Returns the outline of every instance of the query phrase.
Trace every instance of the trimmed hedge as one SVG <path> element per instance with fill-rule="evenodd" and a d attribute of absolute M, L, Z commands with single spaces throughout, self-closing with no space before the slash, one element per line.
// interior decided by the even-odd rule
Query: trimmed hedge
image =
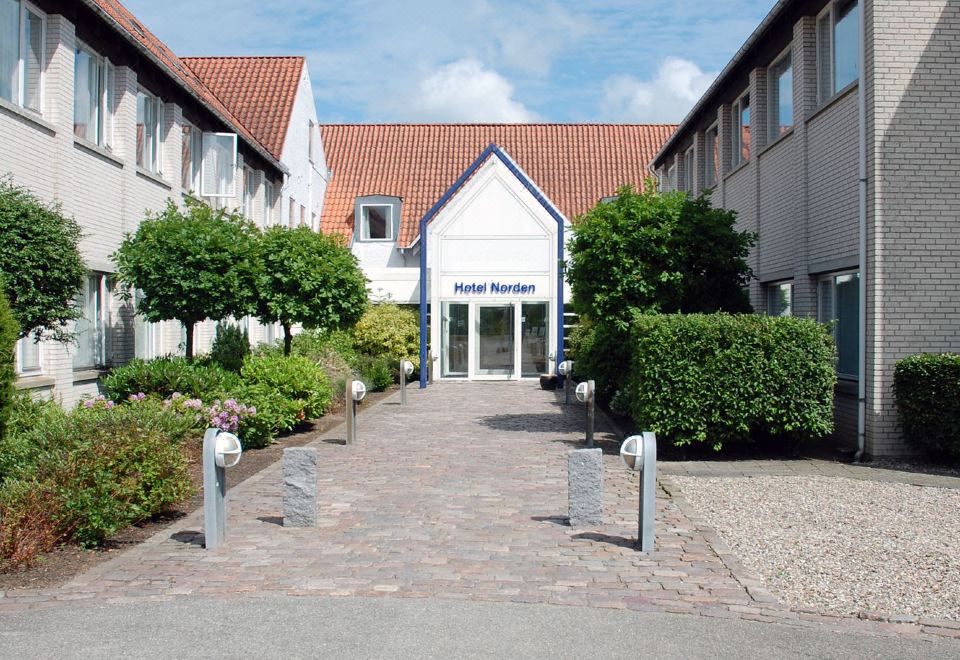
<path fill-rule="evenodd" d="M 107 396 L 116 402 L 121 402 L 138 393 L 155 394 L 165 399 L 175 393 L 206 400 L 216 398 L 222 393 L 238 388 L 241 384 L 240 378 L 234 373 L 213 365 L 205 366 L 197 362 L 191 362 L 182 357 L 165 357 L 147 361 L 135 359 L 124 365 L 114 369 L 102 381 Z"/>
<path fill-rule="evenodd" d="M 902 359 L 896 364 L 894 376 L 895 397 L 905 440 L 927 452 L 936 459 L 960 459 L 960 354 L 919 354 Z"/>
<path fill-rule="evenodd" d="M 635 313 L 631 327 L 632 358 L 626 390 L 619 392 L 637 425 L 678 446 L 706 442 L 718 450 L 726 443 L 749 441 L 763 435 L 797 440 L 821 438 L 833 431 L 833 391 L 836 380 L 834 346 L 827 327 L 807 319 L 753 315 L 646 315 Z"/>

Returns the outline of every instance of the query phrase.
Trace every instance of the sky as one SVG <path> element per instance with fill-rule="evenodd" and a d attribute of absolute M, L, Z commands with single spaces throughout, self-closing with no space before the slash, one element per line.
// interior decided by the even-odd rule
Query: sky
<path fill-rule="evenodd" d="M 524 0 L 204 0 L 124 0 L 124 4 L 179 56 L 240 55 L 306 55 L 321 123 L 365 122 L 679 122 L 774 4 L 774 0 L 564 0 L 535 2 Z"/>

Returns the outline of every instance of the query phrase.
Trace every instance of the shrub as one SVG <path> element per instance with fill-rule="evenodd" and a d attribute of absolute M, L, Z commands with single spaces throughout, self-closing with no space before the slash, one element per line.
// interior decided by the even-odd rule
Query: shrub
<path fill-rule="evenodd" d="M 218 323 L 216 327 L 216 331 L 209 358 L 211 363 L 227 371 L 239 373 L 242 367 L 244 358 L 250 353 L 249 335 L 247 331 L 234 324 Z"/>
<path fill-rule="evenodd" d="M 960 355 L 950 353 L 946 354 L 919 354 L 902 359 L 896 364 L 894 376 L 894 388 L 899 417 L 906 441 L 924 450 L 938 460 L 960 458 Z"/>
<path fill-rule="evenodd" d="M 260 384 L 270 386 L 288 400 L 299 401 L 304 419 L 312 419 L 320 416 L 325 412 L 331 401 L 332 389 L 329 379 L 320 367 L 308 359 L 297 356 L 251 355 L 245 360 L 241 373 L 246 384 Z"/>
<path fill-rule="evenodd" d="M 246 384 L 231 392 L 230 396 L 250 407 L 255 409 L 255 414 L 241 417 L 237 432 L 245 450 L 264 447 L 270 444 L 279 433 L 290 431 L 304 419 L 303 407 L 300 400 L 287 398 L 271 386 L 264 384 Z"/>
<path fill-rule="evenodd" d="M 636 424 L 642 429 L 655 431 L 660 437 L 677 445 L 708 442 L 718 451 L 724 443 L 752 440 L 761 435 L 797 440 L 818 438 L 832 432 L 835 350 L 827 327 L 807 319 L 750 315 L 635 315 L 631 326 L 633 355 L 630 362 L 631 373 L 626 397 Z"/>
<path fill-rule="evenodd" d="M 241 380 L 234 374 L 214 365 L 206 366 L 191 363 L 181 357 L 164 357 L 147 362 L 136 359 L 121 367 L 114 369 L 102 382 L 108 396 L 116 402 L 123 401 L 136 393 L 155 394 L 162 398 L 166 398 L 176 392 L 181 394 L 206 400 L 212 400 L 220 394 L 239 386 Z"/>
<path fill-rule="evenodd" d="M 326 358 L 331 351 L 337 353 L 350 367 L 356 367 L 359 363 L 359 354 L 354 344 L 354 339 L 351 332 L 343 330 L 327 331 L 307 330 L 294 336 L 292 342 L 292 353 L 309 359 L 320 364 Z"/>
<path fill-rule="evenodd" d="M 37 482 L 31 479 L 12 479 L 4 482 L 0 492 L 0 572 L 32 563 L 38 555 L 52 550 L 65 535 L 64 520 L 55 485 L 52 481 Z"/>
<path fill-rule="evenodd" d="M 414 365 L 415 370 L 419 371 L 419 323 L 417 313 L 411 309 L 392 304 L 378 304 L 370 307 L 353 329 L 355 345 L 360 352 L 368 355 L 388 357 L 398 364 L 401 359 L 410 360 Z"/>
<path fill-rule="evenodd" d="M 19 325 L 13 316 L 5 295 L 0 286 L 0 438 L 4 437 L 7 422 L 13 405 L 14 387 L 16 376 L 14 365 L 14 352 L 19 333 Z"/>
<path fill-rule="evenodd" d="M 574 335 L 574 377 L 579 380 L 594 379 L 597 390 L 597 395 L 600 400 L 608 402 L 614 398 L 618 389 L 624 386 L 629 376 L 631 351 L 629 326 L 616 321 L 596 322 L 584 316 Z"/>
<path fill-rule="evenodd" d="M 395 374 L 398 375 L 399 369 L 399 362 L 395 365 L 392 358 L 384 356 L 364 356 L 361 360 L 360 373 L 360 377 L 369 391 L 379 392 L 384 390 L 395 382 Z"/>

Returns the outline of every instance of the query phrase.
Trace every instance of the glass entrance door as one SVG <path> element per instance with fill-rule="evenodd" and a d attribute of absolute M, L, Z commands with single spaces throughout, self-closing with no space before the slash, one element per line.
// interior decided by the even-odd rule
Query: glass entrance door
<path fill-rule="evenodd" d="M 481 376 L 512 376 L 515 372 L 515 316 L 513 303 L 505 305 L 477 305 L 477 330 L 475 343 L 476 349 L 476 375 Z"/>
<path fill-rule="evenodd" d="M 441 339 L 443 344 L 441 353 L 443 377 L 467 377 L 468 373 L 469 341 L 469 303 L 444 303 L 443 308 Z"/>
<path fill-rule="evenodd" d="M 534 377 L 547 372 L 548 368 L 547 360 L 548 356 L 548 310 L 549 306 L 547 302 L 521 303 L 521 377 Z"/>

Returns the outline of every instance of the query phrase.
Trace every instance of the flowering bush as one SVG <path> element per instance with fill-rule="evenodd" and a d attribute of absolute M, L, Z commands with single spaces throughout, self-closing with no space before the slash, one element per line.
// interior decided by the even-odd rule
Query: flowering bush
<path fill-rule="evenodd" d="M 238 431 L 243 418 L 255 416 L 257 412 L 256 408 L 252 406 L 250 407 L 238 403 L 233 399 L 228 399 L 222 402 L 215 400 L 211 406 L 206 409 L 207 419 L 210 427 L 218 428 L 222 431 L 234 433 Z"/>

